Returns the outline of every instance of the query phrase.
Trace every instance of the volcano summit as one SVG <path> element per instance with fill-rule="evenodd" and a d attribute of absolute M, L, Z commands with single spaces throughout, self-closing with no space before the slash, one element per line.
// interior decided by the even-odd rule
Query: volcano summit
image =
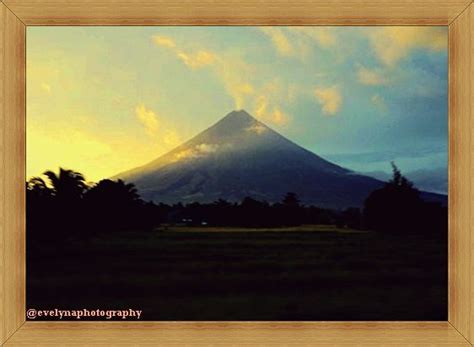
<path fill-rule="evenodd" d="M 135 184 L 144 199 L 156 202 L 171 203 L 211 202 L 221 199 L 237 202 L 248 196 L 258 200 L 273 202 L 280 201 L 287 192 L 295 192 L 303 203 L 328 208 L 360 207 L 370 192 L 382 186 L 383 182 L 353 172 L 330 162 L 292 142 L 253 117 L 243 110 L 231 112 L 211 127 L 164 155 L 145 165 L 114 176 Z M 423 193 L 431 199 L 442 200 L 443 195 L 436 198 L 435 194 Z"/>

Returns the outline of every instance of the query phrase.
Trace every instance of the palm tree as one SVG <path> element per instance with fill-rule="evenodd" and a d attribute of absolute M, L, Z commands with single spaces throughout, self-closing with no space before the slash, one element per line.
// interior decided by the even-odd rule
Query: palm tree
<path fill-rule="evenodd" d="M 79 200 L 83 195 L 88 188 L 83 175 L 80 173 L 70 170 L 59 168 L 59 173 L 57 174 L 52 171 L 47 171 L 43 174 L 48 177 L 53 190 L 53 194 L 60 200 Z"/>
<path fill-rule="evenodd" d="M 117 183 L 121 188 L 124 193 L 132 200 L 136 201 L 136 200 L 140 199 L 140 197 L 136 188 L 134 184 L 130 183 L 125 183 L 123 180 L 119 179 L 118 178 Z"/>
<path fill-rule="evenodd" d="M 38 177 L 32 177 L 27 183 L 27 184 L 26 188 L 28 193 L 31 193 L 39 197 L 47 197 L 51 196 L 51 188 L 48 187 L 46 183 L 42 178 Z"/>
<path fill-rule="evenodd" d="M 99 182 L 88 191 L 87 197 L 95 201 L 98 201 L 110 204 L 119 204 L 124 203 L 128 204 L 136 202 L 140 199 L 140 197 L 133 183 L 126 183 L 122 180 L 113 181 L 108 179 L 104 179 Z"/>

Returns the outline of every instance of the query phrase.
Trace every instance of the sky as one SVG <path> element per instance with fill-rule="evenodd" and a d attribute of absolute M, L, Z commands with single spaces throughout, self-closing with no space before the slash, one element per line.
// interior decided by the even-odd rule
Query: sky
<path fill-rule="evenodd" d="M 391 172 L 390 161 L 394 161 L 403 172 L 432 172 L 437 176 L 446 174 L 448 145 L 447 27 L 110 27 L 31 27 L 27 27 L 27 177 L 37 176 L 47 170 L 62 167 L 82 172 L 89 181 L 96 181 L 147 163 L 201 132 L 235 109 L 244 109 L 258 119 L 298 144 L 333 162 L 359 172 Z"/>

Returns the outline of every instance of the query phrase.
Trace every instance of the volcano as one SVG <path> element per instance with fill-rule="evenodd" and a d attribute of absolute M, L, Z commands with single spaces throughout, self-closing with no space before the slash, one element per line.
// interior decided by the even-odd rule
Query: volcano
<path fill-rule="evenodd" d="M 362 206 L 365 199 L 372 191 L 382 186 L 384 182 L 359 174 L 330 162 L 296 144 L 256 119 L 243 110 L 231 112 L 211 127 L 164 155 L 143 166 L 119 174 L 114 177 L 134 183 L 143 199 L 156 202 L 171 203 L 213 202 L 220 199 L 239 203 L 243 198 L 248 197 L 269 202 L 279 202 L 287 192 L 295 192 L 304 204 L 337 209 Z M 423 192 L 424 197 L 430 200 L 444 200 L 445 196 Z"/>

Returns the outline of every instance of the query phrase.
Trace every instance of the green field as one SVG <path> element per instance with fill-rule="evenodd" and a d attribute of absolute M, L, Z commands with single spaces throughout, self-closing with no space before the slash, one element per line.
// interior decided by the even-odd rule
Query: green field
<path fill-rule="evenodd" d="M 64 247 L 28 247 L 27 268 L 27 308 L 45 309 L 58 308 L 118 309 L 123 308 L 142 309 L 144 320 L 447 320 L 447 241 L 413 235 L 397 236 L 355 231 L 328 226 L 304 226 L 299 228 L 268 229 L 164 227 L 151 231 L 107 232 L 86 243 L 73 243 Z"/>

